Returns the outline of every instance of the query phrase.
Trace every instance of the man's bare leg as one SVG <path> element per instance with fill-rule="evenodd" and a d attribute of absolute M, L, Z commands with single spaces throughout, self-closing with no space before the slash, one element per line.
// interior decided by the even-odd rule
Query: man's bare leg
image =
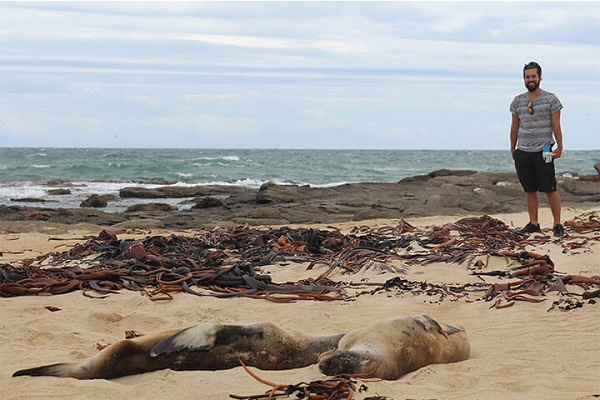
<path fill-rule="evenodd" d="M 553 226 L 556 226 L 557 224 L 561 224 L 561 199 L 557 190 L 553 192 L 547 192 L 546 194 L 553 218 L 554 221 Z"/>
<path fill-rule="evenodd" d="M 530 222 L 535 225 L 539 224 L 538 216 L 539 200 L 539 196 L 537 191 L 535 192 L 526 192 L 526 198 L 527 208 L 529 216 Z"/>

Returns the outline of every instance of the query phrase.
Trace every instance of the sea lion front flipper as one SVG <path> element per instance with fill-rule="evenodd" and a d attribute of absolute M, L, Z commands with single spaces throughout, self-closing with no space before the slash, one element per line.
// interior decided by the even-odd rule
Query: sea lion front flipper
<path fill-rule="evenodd" d="M 184 329 L 158 342 L 150 351 L 150 356 L 155 357 L 162 354 L 169 354 L 187 349 L 192 350 L 208 350 L 214 346 L 215 340 L 215 334 L 218 328 L 217 324 L 208 323 L 198 325 Z"/>
<path fill-rule="evenodd" d="M 260 340 L 264 338 L 265 332 L 265 324 L 231 325 L 226 325 L 211 323 L 207 323 L 188 328 L 174 334 L 162 340 L 153 347 L 150 352 L 150 357 L 155 357 L 161 354 L 169 354 L 184 350 L 211 350 L 214 346 L 225 345 L 229 345 L 241 339 L 251 339 Z"/>
<path fill-rule="evenodd" d="M 462 331 L 460 328 L 452 326 L 453 325 L 444 324 L 444 330 L 447 335 L 450 335 Z"/>

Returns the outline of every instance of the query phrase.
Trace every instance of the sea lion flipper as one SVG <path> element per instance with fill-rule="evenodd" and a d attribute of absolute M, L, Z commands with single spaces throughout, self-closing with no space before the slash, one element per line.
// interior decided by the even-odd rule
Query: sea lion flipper
<path fill-rule="evenodd" d="M 449 335 L 457 333 L 461 331 L 461 329 L 452 325 L 444 324 L 444 330 L 447 335 Z"/>
<path fill-rule="evenodd" d="M 462 331 L 462 329 L 454 326 L 439 322 L 435 320 L 427 315 L 424 314 L 419 316 L 415 316 L 415 321 L 417 322 L 422 321 L 426 322 L 436 330 L 440 333 L 447 337 L 449 335 L 457 333 Z M 428 329 L 427 324 L 422 324 L 422 328 L 427 331 Z"/>
<path fill-rule="evenodd" d="M 71 376 L 72 371 L 74 366 L 79 365 L 75 363 L 57 363 L 28 369 L 19 370 L 13 373 L 12 377 L 25 376 L 47 376 L 66 377 Z"/>
<path fill-rule="evenodd" d="M 209 350 L 214 346 L 215 340 L 216 324 L 207 323 L 198 325 L 184 329 L 158 342 L 150 351 L 150 356 L 155 357 L 162 354 L 169 354 L 183 350 Z"/>

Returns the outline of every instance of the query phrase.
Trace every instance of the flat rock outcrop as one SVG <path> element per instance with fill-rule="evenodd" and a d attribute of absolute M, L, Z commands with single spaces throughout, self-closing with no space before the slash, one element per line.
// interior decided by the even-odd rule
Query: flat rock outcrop
<path fill-rule="evenodd" d="M 388 219 L 440 215 L 491 214 L 498 213 L 521 212 L 526 210 L 524 193 L 514 173 L 487 173 L 471 171 L 439 170 L 426 175 L 412 177 L 393 183 L 355 183 L 331 187 L 290 186 L 268 183 L 257 189 L 229 186 L 160 187 L 155 189 L 131 188 L 121 190 L 120 195 L 129 199 L 168 198 L 194 197 L 193 203 L 199 206 L 183 209 L 172 209 L 163 205 L 147 208 L 139 206 L 122 213 L 110 213 L 95 209 L 52 209 L 48 208 L 4 206 L 0 207 L 0 221 L 39 220 L 62 223 L 91 223 L 108 226 L 126 221 L 149 219 L 158 220 L 168 228 L 192 228 L 200 226 L 231 225 L 248 224 L 252 225 L 321 224 L 383 218 Z M 563 205 L 579 208 L 589 208 L 597 206 L 600 201 L 600 181 L 559 176 L 558 183 Z M 545 196 L 540 195 L 541 206 L 547 206 Z"/>

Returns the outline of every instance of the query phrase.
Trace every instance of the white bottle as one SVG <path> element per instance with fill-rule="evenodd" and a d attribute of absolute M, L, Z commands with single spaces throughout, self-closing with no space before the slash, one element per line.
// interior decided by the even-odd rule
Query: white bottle
<path fill-rule="evenodd" d="M 554 155 L 551 150 L 551 147 L 549 146 L 544 146 L 543 148 L 542 155 L 543 158 L 546 164 L 552 162 L 553 156 Z"/>

